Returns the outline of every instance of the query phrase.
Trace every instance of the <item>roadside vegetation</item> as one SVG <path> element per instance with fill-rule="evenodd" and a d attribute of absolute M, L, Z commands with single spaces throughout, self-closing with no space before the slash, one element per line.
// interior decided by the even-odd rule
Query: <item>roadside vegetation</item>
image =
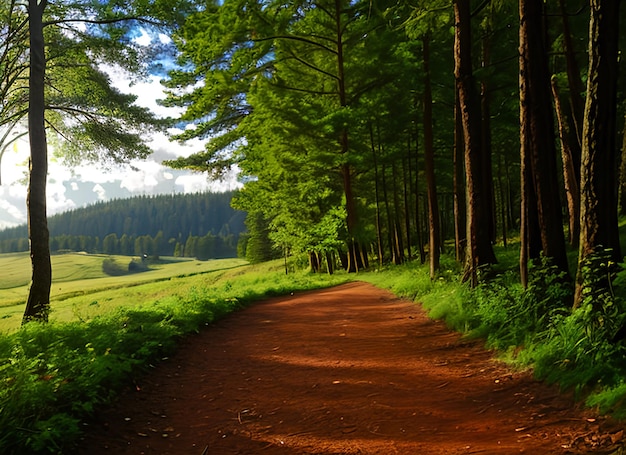
<path fill-rule="evenodd" d="M 49 323 L 30 323 L 18 329 L 24 303 L 7 305 L 2 297 L 7 290 L 0 291 L 2 334 L 0 340 L 0 453 L 68 453 L 84 428 L 83 424 L 96 410 L 110 402 L 121 389 L 133 386 L 133 378 L 148 373 L 160 360 L 174 353 L 177 342 L 182 336 L 197 332 L 223 316 L 264 297 L 334 285 L 349 280 L 348 274 L 319 275 L 302 272 L 286 274 L 282 263 L 278 261 L 255 265 L 242 265 L 246 262 L 235 258 L 205 262 L 185 261 L 154 266 L 156 270 L 119 277 L 99 277 L 105 258 L 96 256 L 66 255 L 77 260 L 74 280 L 59 283 L 68 291 L 52 299 Z M 0 269 L 15 259 L 15 254 L 0 257 Z M 70 263 L 55 270 L 62 272 Z M 86 259 L 91 260 L 91 267 L 85 266 Z"/>
<path fill-rule="evenodd" d="M 613 265 L 601 259 L 590 267 L 599 274 L 611 271 L 613 295 L 602 295 L 601 310 L 612 313 L 603 321 L 588 307 L 599 303 L 597 295 L 572 312 L 567 306 L 571 300 L 571 285 L 562 280 L 556 268 L 546 263 L 531 268 L 529 287 L 524 291 L 516 275 L 517 245 L 497 249 L 501 261 L 497 266 L 483 271 L 490 279 L 473 288 L 460 280 L 460 265 L 446 254 L 441 257 L 441 272 L 435 280 L 430 279 L 429 266 L 418 261 L 352 274 L 341 271 L 333 274 L 313 273 L 292 261 L 287 275 L 282 259 L 249 266 L 240 260 L 217 260 L 204 263 L 204 270 L 194 261 L 154 266 L 156 270 L 119 277 L 96 277 L 103 272 L 94 265 L 105 259 L 99 256 L 67 255 L 65 267 L 56 267 L 60 273 L 67 267 L 66 280 L 60 284 L 74 291 L 53 298 L 49 324 L 31 323 L 21 328 L 4 326 L 0 342 L 0 453 L 69 453 L 95 412 L 110 403 L 120 390 L 134 386 L 135 379 L 150 372 L 162 360 L 173 354 L 181 337 L 198 332 L 222 317 L 266 297 L 330 286 L 353 280 L 368 281 L 397 295 L 423 304 L 433 318 L 444 318 L 450 327 L 470 337 L 480 337 L 504 359 L 519 369 L 533 369 L 538 378 L 561 384 L 564 389 L 573 390 L 590 405 L 621 418 L 626 416 L 624 405 L 626 366 L 623 341 L 615 341 L 617 326 L 612 321 L 623 321 L 626 272 L 613 272 Z M 70 281 L 70 257 L 76 261 L 74 281 Z M 0 268 L 16 257 L 1 255 Z M 21 305 L 17 305 L 15 320 L 19 322 Z"/>

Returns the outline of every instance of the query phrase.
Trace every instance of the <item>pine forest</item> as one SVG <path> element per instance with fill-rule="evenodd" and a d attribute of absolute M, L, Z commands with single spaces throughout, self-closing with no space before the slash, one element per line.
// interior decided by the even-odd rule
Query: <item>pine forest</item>
<path fill-rule="evenodd" d="M 52 216 L 48 221 L 50 232 L 50 250 L 54 253 L 68 250 L 107 254 L 191 257 L 202 259 L 237 256 L 237 245 L 241 233 L 245 231 L 245 213 L 230 207 L 232 192 L 220 193 L 201 193 L 186 195 L 143 196 L 129 199 L 122 199 L 99 203 Z M 28 238 L 26 225 L 0 231 L 0 253 L 28 251 Z"/>

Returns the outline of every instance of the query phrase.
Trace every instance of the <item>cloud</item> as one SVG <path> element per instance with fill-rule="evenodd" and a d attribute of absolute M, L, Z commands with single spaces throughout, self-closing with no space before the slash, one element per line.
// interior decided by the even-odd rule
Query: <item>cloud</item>
<path fill-rule="evenodd" d="M 98 200 L 102 201 L 106 200 L 106 190 L 100 184 L 96 184 L 92 189 L 93 192 L 96 193 L 97 197 Z"/>

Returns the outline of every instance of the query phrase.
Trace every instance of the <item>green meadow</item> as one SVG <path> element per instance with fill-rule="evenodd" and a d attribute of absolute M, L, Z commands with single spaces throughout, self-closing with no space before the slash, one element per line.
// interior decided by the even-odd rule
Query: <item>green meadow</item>
<path fill-rule="evenodd" d="M 51 321 L 68 321 L 93 317 L 121 306 L 140 303 L 157 298 L 164 293 L 170 294 L 175 291 L 171 287 L 181 285 L 182 278 L 219 270 L 225 270 L 244 265 L 246 261 L 234 258 L 205 261 L 183 258 L 169 258 L 156 261 L 148 261 L 147 270 L 118 276 L 107 275 L 103 270 L 103 262 L 107 259 L 113 259 L 116 263 L 124 265 L 130 262 L 132 258 L 124 256 L 97 255 L 78 253 L 66 253 L 52 256 L 53 280 L 51 291 Z M 30 279 L 30 258 L 28 253 L 0 254 L 0 333 L 12 331 L 19 327 L 27 296 Z M 187 292 L 184 285 L 177 291 L 181 293 Z"/>

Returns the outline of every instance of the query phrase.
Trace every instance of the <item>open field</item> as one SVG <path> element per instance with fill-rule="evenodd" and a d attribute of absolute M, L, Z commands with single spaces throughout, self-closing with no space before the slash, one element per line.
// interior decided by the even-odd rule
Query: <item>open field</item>
<path fill-rule="evenodd" d="M 182 258 L 168 258 L 149 265 L 149 270 L 121 276 L 109 276 L 102 271 L 102 264 L 107 255 L 92 255 L 81 253 L 68 253 L 52 256 L 53 280 L 51 292 L 51 320 L 62 320 L 83 319 L 92 317 L 119 306 L 130 306 L 157 299 L 162 295 L 174 296 L 174 287 L 181 286 L 180 293 L 186 293 L 193 285 L 191 280 L 183 280 L 186 277 L 238 267 L 244 265 L 246 261 L 234 258 L 205 261 Z M 0 254 L 0 333 L 14 330 L 20 325 L 30 279 L 30 259 L 28 253 Z M 117 256 L 116 261 L 123 264 L 130 262 L 131 257 Z"/>

